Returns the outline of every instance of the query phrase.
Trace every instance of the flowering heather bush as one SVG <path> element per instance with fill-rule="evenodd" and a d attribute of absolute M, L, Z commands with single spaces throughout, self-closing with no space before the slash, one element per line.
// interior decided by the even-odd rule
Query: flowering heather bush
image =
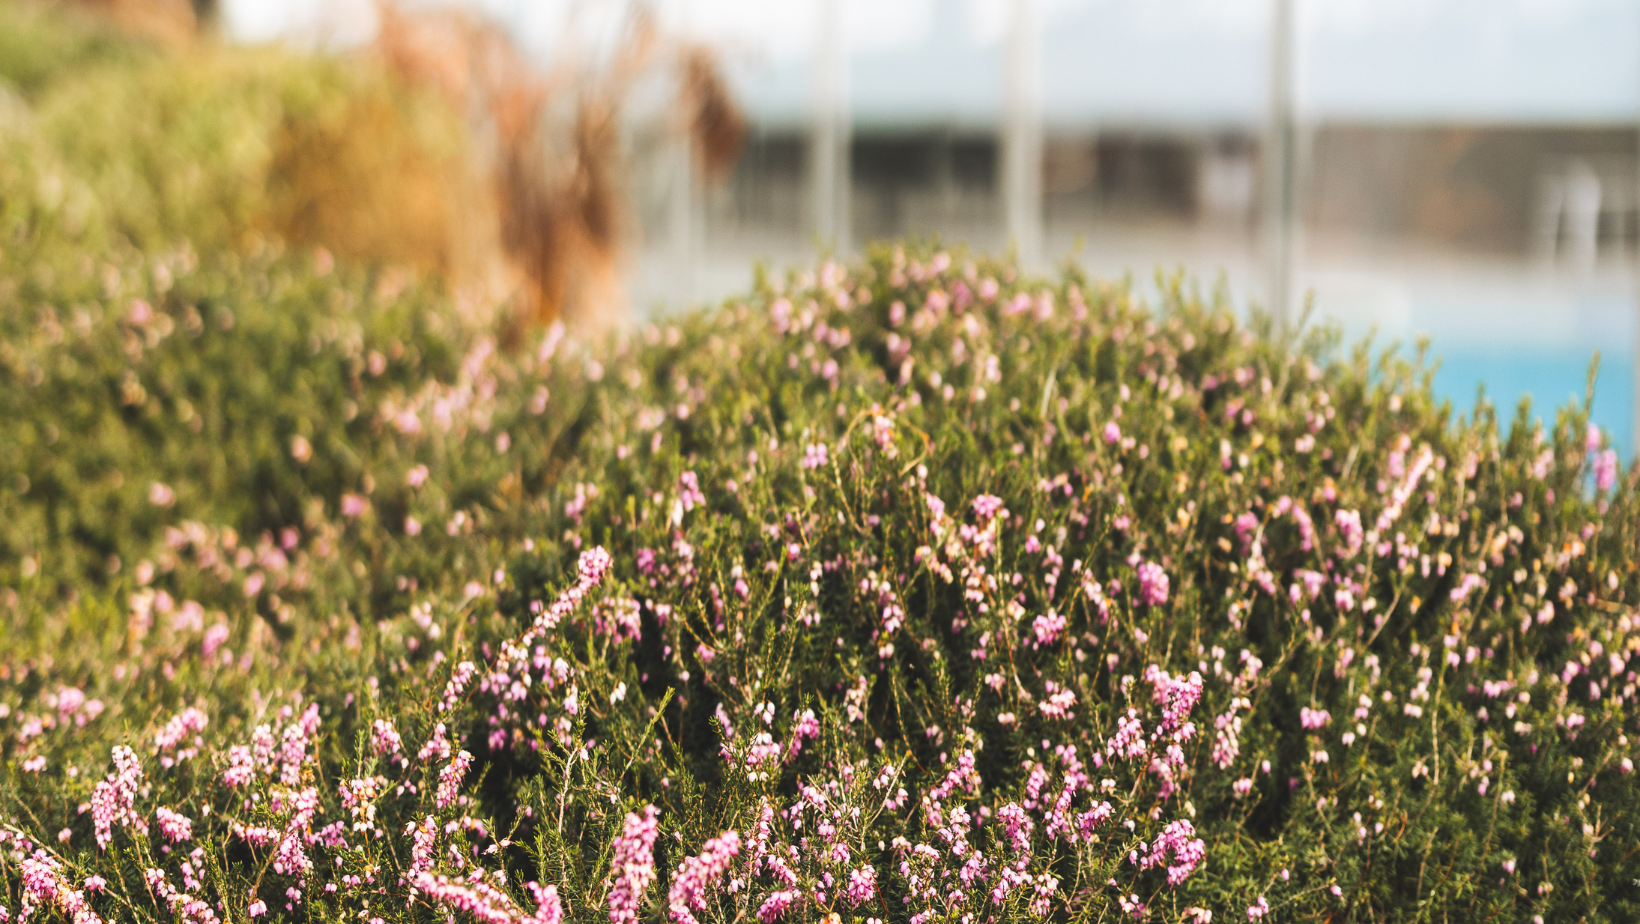
<path fill-rule="evenodd" d="M 515 354 L 499 349 L 432 291 L 291 256 L 228 260 L 178 253 L 81 265 L 16 247 L 0 254 L 0 756 L 0 879 L 7 918 L 180 921 L 762 922 L 1640 920 L 1640 836 L 1633 760 L 1640 628 L 1636 480 L 1576 408 L 1543 429 L 1523 412 L 1505 429 L 1484 404 L 1465 420 L 1433 401 L 1423 367 L 1239 325 L 1228 309 L 1171 284 L 1156 305 L 1072 273 L 1051 284 L 957 254 L 882 248 L 868 262 L 764 281 L 747 298 L 591 346 L 553 330 Z"/>

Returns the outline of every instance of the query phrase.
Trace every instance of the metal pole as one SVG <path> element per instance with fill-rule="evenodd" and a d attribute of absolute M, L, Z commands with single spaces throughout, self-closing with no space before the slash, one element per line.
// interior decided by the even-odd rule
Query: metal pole
<path fill-rule="evenodd" d="M 677 290 L 671 293 L 672 307 L 685 307 L 692 303 L 695 296 L 696 258 L 696 208 L 694 188 L 692 140 L 686 131 L 677 141 L 673 159 L 673 177 L 669 207 L 670 235 L 676 269 L 675 278 Z"/>
<path fill-rule="evenodd" d="M 1265 175 L 1265 205 L 1264 228 L 1269 264 L 1269 306 L 1277 321 L 1284 326 L 1290 322 L 1293 272 L 1296 198 L 1296 160 L 1294 96 L 1294 0 L 1273 0 L 1269 48 L 1269 108 L 1264 147 Z"/>
<path fill-rule="evenodd" d="M 685 308 L 694 301 L 696 286 L 696 265 L 699 255 L 699 223 L 694 171 L 695 161 L 693 126 L 685 123 L 677 133 L 672 161 L 673 179 L 669 204 L 669 232 L 676 269 L 674 276 L 676 288 L 669 296 L 673 308 Z M 678 27 L 681 34 L 690 35 L 691 8 L 687 0 L 678 2 Z"/>
<path fill-rule="evenodd" d="M 814 79 L 814 106 L 810 158 L 814 232 L 823 246 L 831 246 L 840 254 L 848 251 L 850 225 L 849 206 L 850 184 L 847 66 L 844 29 L 844 0 L 820 0 L 820 27 Z"/>
<path fill-rule="evenodd" d="M 1006 60 L 1006 110 L 1004 114 L 1003 177 L 1004 208 L 1008 234 L 1021 266 L 1028 269 L 1036 265 L 1041 256 L 1042 236 L 1042 189 L 1041 114 L 1039 30 L 1036 18 L 1036 0 L 1013 0 Z"/>

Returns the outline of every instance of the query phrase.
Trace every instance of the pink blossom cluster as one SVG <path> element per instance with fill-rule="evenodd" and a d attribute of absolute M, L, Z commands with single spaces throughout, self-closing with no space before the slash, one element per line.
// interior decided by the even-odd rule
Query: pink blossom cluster
<path fill-rule="evenodd" d="M 379 755 L 387 755 L 398 754 L 402 752 L 402 740 L 392 721 L 385 719 L 376 719 L 372 725 L 372 750 Z"/>
<path fill-rule="evenodd" d="M 117 744 L 111 753 L 116 769 L 96 785 L 90 802 L 95 838 L 100 848 L 106 850 L 112 839 L 112 830 L 115 825 L 135 827 L 143 825 L 143 819 L 134 809 L 135 796 L 143 783 L 144 776 L 139 759 L 129 747 Z"/>
<path fill-rule="evenodd" d="M 208 724 L 208 717 L 197 708 L 189 707 L 171 718 L 155 736 L 155 752 L 164 752 L 172 750 L 190 734 L 198 735 Z"/>
<path fill-rule="evenodd" d="M 91 909 L 84 890 L 72 888 L 61 876 L 62 864 L 43 849 L 35 849 L 33 853 L 22 857 L 19 862 L 23 885 L 19 921 L 27 921 L 36 908 L 47 908 L 57 911 L 74 924 L 102 924 L 102 919 Z"/>
<path fill-rule="evenodd" d="M 166 807 L 161 807 L 156 810 L 157 822 L 164 837 L 172 843 L 178 843 L 190 840 L 192 836 L 192 823 L 189 818 Z"/>
<path fill-rule="evenodd" d="M 1199 867 L 1206 855 L 1206 842 L 1195 837 L 1195 829 L 1189 820 L 1180 819 L 1169 823 L 1149 847 L 1140 864 L 1145 869 L 1162 866 L 1166 868 L 1169 887 L 1177 887 Z"/>
<path fill-rule="evenodd" d="M 615 841 L 611 869 L 611 883 L 608 901 L 611 924 L 635 924 L 639 919 L 643 897 L 656 877 L 654 862 L 654 846 L 658 831 L 658 812 L 652 804 L 644 808 L 642 814 L 626 813 L 622 831 Z"/>
<path fill-rule="evenodd" d="M 554 885 L 543 887 L 533 881 L 526 884 L 536 904 L 534 912 L 526 912 L 504 891 L 486 881 L 482 871 L 474 870 L 464 882 L 452 880 L 446 876 L 420 872 L 413 877 L 412 887 L 449 911 L 469 915 L 483 924 L 561 924 L 565 916 L 563 905 Z"/>
<path fill-rule="evenodd" d="M 1140 586 L 1140 599 L 1149 606 L 1158 606 L 1167 602 L 1169 595 L 1169 578 L 1160 565 L 1154 562 L 1146 561 L 1137 566 L 1137 574 Z"/>
<path fill-rule="evenodd" d="M 149 887 L 179 919 L 190 924 L 216 924 L 220 919 L 215 911 L 207 901 L 189 894 L 181 892 L 171 885 L 164 872 L 158 869 L 150 868 L 145 871 L 145 879 Z"/>
<path fill-rule="evenodd" d="M 306 850 L 305 841 L 319 806 L 319 794 L 316 788 L 307 787 L 279 801 L 277 810 L 289 812 L 275 852 L 272 867 L 275 872 L 285 875 L 303 876 L 312 870 L 314 865 Z"/>
<path fill-rule="evenodd" d="M 696 914 L 705 911 L 709 893 L 718 880 L 727 872 L 732 861 L 741 853 L 741 843 L 739 833 L 731 829 L 717 837 L 707 841 L 700 854 L 686 858 L 675 872 L 668 897 L 668 914 L 674 924 L 700 924 Z"/>
<path fill-rule="evenodd" d="M 530 628 L 519 641 L 520 647 L 527 648 L 537 636 L 552 629 L 573 610 L 590 591 L 600 584 L 613 565 L 613 560 L 607 551 L 600 546 L 581 553 L 578 562 L 578 578 L 577 583 L 565 589 L 554 602 L 539 613 Z"/>
<path fill-rule="evenodd" d="M 449 762 L 439 773 L 436 800 L 437 808 L 444 809 L 455 801 L 466 773 L 474 758 L 468 751 L 461 750 L 452 757 Z"/>

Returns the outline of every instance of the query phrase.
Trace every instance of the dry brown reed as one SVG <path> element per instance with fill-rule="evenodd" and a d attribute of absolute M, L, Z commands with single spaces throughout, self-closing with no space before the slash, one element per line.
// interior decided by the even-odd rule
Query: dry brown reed
<path fill-rule="evenodd" d="M 192 0 L 69 0 L 67 5 L 100 17 L 131 33 L 155 39 L 173 47 L 185 45 L 196 36 L 200 23 Z"/>
<path fill-rule="evenodd" d="M 465 10 L 449 7 L 404 8 L 391 0 L 377 0 L 378 31 L 367 55 L 387 78 L 350 81 L 346 96 L 283 112 L 271 135 L 265 229 L 292 244 L 322 246 L 342 257 L 421 268 L 483 293 L 477 303 L 506 304 L 509 330 L 559 320 L 595 328 L 619 323 L 628 310 L 621 262 L 636 229 L 628 208 L 622 133 L 623 108 L 637 81 L 659 69 L 668 70 L 677 87 L 675 130 L 692 148 L 698 183 L 720 182 L 733 169 L 747 130 L 710 49 L 661 36 L 642 4 L 634 4 L 614 50 L 595 57 L 571 46 L 560 49 L 550 70 L 531 64 L 500 28 Z M 198 30 L 192 0 L 69 0 L 126 28 L 182 45 Z M 423 105 L 429 97 L 441 101 L 443 120 Z"/>

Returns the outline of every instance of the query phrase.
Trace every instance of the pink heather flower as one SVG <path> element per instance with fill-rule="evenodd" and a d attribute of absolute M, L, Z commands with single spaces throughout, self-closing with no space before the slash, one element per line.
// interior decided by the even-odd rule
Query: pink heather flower
<path fill-rule="evenodd" d="M 450 712 L 456 705 L 468 684 L 477 671 L 477 666 L 471 661 L 464 660 L 457 665 L 450 679 L 447 683 L 441 699 L 440 712 Z"/>
<path fill-rule="evenodd" d="M 1181 819 L 1168 824 L 1150 847 L 1149 852 L 1141 861 L 1141 868 L 1147 869 L 1157 866 L 1166 866 L 1169 887 L 1176 887 L 1192 874 L 1205 857 L 1206 848 L 1205 841 L 1194 838 L 1195 830 L 1189 821 Z"/>
<path fill-rule="evenodd" d="M 43 850 L 35 850 L 32 855 L 24 858 L 19 863 L 23 884 L 23 892 L 19 920 L 27 920 L 36 907 L 43 906 L 54 909 L 76 924 L 102 924 L 102 920 L 91 909 L 82 890 L 72 889 L 60 876 L 60 864 Z"/>
<path fill-rule="evenodd" d="M 209 660 L 216 652 L 228 639 L 230 635 L 230 628 L 224 623 L 217 623 L 206 631 L 202 640 L 202 655 Z"/>
<path fill-rule="evenodd" d="M 391 720 L 376 719 L 372 727 L 372 749 L 378 755 L 399 753 L 402 749 L 402 740 Z"/>
<path fill-rule="evenodd" d="M 806 709 L 800 714 L 794 714 L 794 721 L 786 759 L 791 760 L 801 749 L 803 740 L 817 738 L 821 730 L 819 721 L 812 709 Z"/>
<path fill-rule="evenodd" d="M 738 832 L 730 830 L 706 843 L 701 855 L 685 858 L 674 876 L 668 900 L 669 915 L 674 924 L 700 924 L 694 913 L 705 911 L 708 890 L 724 875 L 734 857 L 738 856 L 741 846 Z"/>
<path fill-rule="evenodd" d="M 1324 710 L 1313 710 L 1306 707 L 1300 710 L 1301 725 L 1304 729 L 1311 730 L 1322 729 L 1330 719 L 1330 714 Z"/>
<path fill-rule="evenodd" d="M 1362 547 L 1364 538 L 1364 533 L 1360 515 L 1358 511 L 1339 509 L 1333 517 L 1346 546 L 1345 553 L 1346 558 L 1352 557 L 1358 553 Z"/>
<path fill-rule="evenodd" d="M 228 752 L 230 767 L 222 776 L 222 780 L 227 786 L 236 787 L 245 785 L 253 780 L 255 775 L 255 764 L 251 749 L 245 746 L 231 746 Z"/>
<path fill-rule="evenodd" d="M 1034 824 L 1021 806 L 1016 803 L 1010 802 L 1001 807 L 997 813 L 997 819 L 1003 825 L 1005 833 L 1014 851 L 1018 853 L 1027 853 L 1030 849 L 1031 835 L 1034 829 Z"/>
<path fill-rule="evenodd" d="M 345 493 L 341 499 L 340 509 L 343 516 L 350 518 L 358 518 L 364 514 L 368 506 L 366 499 L 361 495 L 354 493 Z"/>
<path fill-rule="evenodd" d="M 67 687 L 60 690 L 57 697 L 57 708 L 61 719 L 66 720 L 72 717 L 86 701 L 86 697 L 83 691 L 72 687 Z"/>
<path fill-rule="evenodd" d="M 1602 492 L 1610 490 L 1616 483 L 1618 471 L 1618 460 L 1616 451 L 1612 449 L 1607 449 L 1595 457 L 1593 467 L 1597 489 Z"/>
<path fill-rule="evenodd" d="M 1046 718 L 1075 718 L 1072 709 L 1076 702 L 1075 692 L 1067 688 L 1062 688 L 1053 681 L 1047 681 L 1045 685 L 1047 696 L 1039 705 L 1039 709 Z"/>
<path fill-rule="evenodd" d="M 612 568 L 613 561 L 608 552 L 601 545 L 582 553 L 578 562 L 578 583 L 565 589 L 551 605 L 537 610 L 538 614 L 531 627 L 518 641 L 520 646 L 528 647 L 538 635 L 553 628 L 579 604 L 586 594 L 599 584 Z"/>
<path fill-rule="evenodd" d="M 259 899 L 250 903 L 247 909 L 247 913 L 250 918 L 256 918 L 266 914 L 268 909 L 265 903 Z"/>
<path fill-rule="evenodd" d="M 1169 596 L 1169 578 L 1160 566 L 1154 562 L 1144 561 L 1138 567 L 1137 572 L 1140 585 L 1140 597 L 1145 603 L 1154 606 L 1166 603 Z"/>
<path fill-rule="evenodd" d="M 1412 466 L 1391 491 L 1390 501 L 1381 512 L 1375 524 L 1375 531 L 1380 535 L 1384 535 L 1389 528 L 1399 518 L 1406 503 L 1413 493 L 1424 474 L 1433 461 L 1433 453 L 1426 445 L 1420 451 Z M 1549 450 L 1549 460 L 1552 461 L 1553 455 Z"/>
<path fill-rule="evenodd" d="M 931 518 L 935 521 L 940 521 L 946 516 L 946 506 L 942 499 L 932 493 L 925 494 L 925 500 L 929 508 Z"/>
<path fill-rule="evenodd" d="M 575 496 L 565 505 L 564 513 L 578 525 L 582 523 L 584 512 L 590 500 L 597 496 L 597 490 L 596 486 L 580 483 L 575 487 Z"/>
<path fill-rule="evenodd" d="M 452 748 L 448 739 L 446 726 L 443 722 L 435 723 L 433 735 L 429 739 L 417 753 L 417 760 L 426 761 L 435 754 L 441 759 L 449 759 L 452 752 Z"/>
<path fill-rule="evenodd" d="M 643 814 L 628 813 L 625 817 L 623 831 L 615 841 L 611 871 L 613 881 L 609 895 L 609 914 L 612 924 L 634 924 L 638 921 L 644 895 L 656 877 L 654 862 L 654 846 L 658 831 L 657 810 L 650 804 L 643 809 Z"/>
<path fill-rule="evenodd" d="M 319 797 L 317 789 L 308 787 L 295 794 L 289 803 L 292 809 L 274 856 L 273 871 L 282 875 L 303 875 L 313 870 L 313 864 L 304 848 L 305 836 L 318 807 Z"/>
<path fill-rule="evenodd" d="M 169 507 L 174 503 L 176 498 L 174 490 L 165 484 L 158 482 L 153 482 L 150 486 L 148 498 L 151 504 L 163 507 Z"/>
<path fill-rule="evenodd" d="M 817 469 L 824 466 L 828 463 L 828 450 L 824 443 L 812 444 L 807 446 L 800 464 L 802 468 L 810 470 Z"/>
<path fill-rule="evenodd" d="M 504 892 L 488 883 L 481 872 L 475 871 L 464 884 L 452 881 L 448 877 L 419 872 L 412 879 L 413 890 L 426 894 L 431 900 L 446 907 L 451 912 L 460 911 L 485 924 L 560 924 L 564 916 L 563 907 L 555 886 L 542 887 L 534 881 L 526 884 L 538 906 L 534 914 L 527 914 Z"/>
<path fill-rule="evenodd" d="M 1188 720 L 1190 714 L 1201 698 L 1204 682 L 1200 674 L 1194 671 L 1186 678 L 1172 678 L 1152 664 L 1147 671 L 1147 679 L 1154 685 L 1156 697 L 1164 703 L 1164 714 L 1157 731 L 1169 733 L 1177 740 L 1188 738 L 1193 732 Z"/>
<path fill-rule="evenodd" d="M 1591 422 L 1586 426 L 1586 439 L 1585 448 L 1586 452 L 1592 453 L 1599 448 L 1601 437 L 1601 430 L 1598 425 Z"/>
<path fill-rule="evenodd" d="M 697 506 L 705 506 L 706 499 L 700 488 L 697 474 L 692 471 L 685 471 L 679 477 L 679 500 L 685 512 L 691 511 Z"/>
<path fill-rule="evenodd" d="M 191 839 L 191 819 L 166 807 L 160 807 L 156 812 L 158 823 L 165 838 L 173 843 L 180 843 Z"/>
<path fill-rule="evenodd" d="M 219 918 L 208 902 L 179 891 L 169 883 L 164 872 L 151 868 L 145 871 L 145 877 L 151 890 L 168 906 L 173 913 L 189 924 L 217 924 Z"/>
<path fill-rule="evenodd" d="M 101 892 L 107 887 L 107 881 L 99 875 L 92 875 L 84 880 L 84 887 L 87 891 L 96 892 Z"/>
<path fill-rule="evenodd" d="M 759 921 L 763 924 L 772 924 L 783 916 L 800 894 L 794 890 L 783 890 L 772 893 L 760 906 L 757 913 Z"/>
<path fill-rule="evenodd" d="M 849 902 L 854 906 L 858 906 L 874 899 L 877 891 L 876 871 L 874 867 L 867 865 L 852 869 L 849 874 L 846 895 Z"/>
<path fill-rule="evenodd" d="M 1118 424 L 1114 421 L 1110 421 L 1103 427 L 1103 438 L 1107 445 L 1116 445 L 1121 439 L 1121 432 Z"/>
<path fill-rule="evenodd" d="M 521 918 L 518 924 L 561 924 L 565 916 L 563 906 L 555 885 L 541 886 L 533 880 L 525 884 L 537 906 L 536 913 L 532 916 Z"/>
<path fill-rule="evenodd" d="M 893 442 L 894 424 L 893 419 L 880 413 L 874 413 L 872 421 L 872 435 L 880 451 L 887 457 L 892 459 L 897 457 L 897 448 Z"/>
<path fill-rule="evenodd" d="M 1068 626 L 1067 618 L 1050 609 L 1047 613 L 1037 616 L 1033 622 L 1033 630 L 1035 637 L 1032 644 L 1033 648 L 1039 648 L 1044 645 L 1050 645 L 1059 639 Z"/>
<path fill-rule="evenodd" d="M 122 745 L 113 747 L 112 756 L 116 770 L 96 785 L 91 799 L 94 833 L 99 848 L 106 849 L 112 838 L 112 829 L 114 825 L 141 826 L 144 820 L 134 811 L 134 798 L 144 779 L 141 765 L 134 751 L 128 747 Z"/>
<path fill-rule="evenodd" d="M 1269 911 L 1269 904 L 1264 896 L 1260 896 L 1254 905 L 1249 906 L 1247 910 L 1247 917 L 1250 922 L 1259 920 L 1265 916 Z"/>
<path fill-rule="evenodd" d="M 411 836 L 411 859 L 408 878 L 412 884 L 410 899 L 413 904 L 417 889 L 413 886 L 419 876 L 430 869 L 436 857 L 436 844 L 439 828 L 433 816 L 428 815 L 421 823 L 411 822 L 406 828 L 405 833 Z"/>
<path fill-rule="evenodd" d="M 1147 746 L 1142 725 L 1137 717 L 1137 710 L 1129 709 L 1127 715 L 1118 718 L 1117 733 L 1108 740 L 1106 749 L 1108 756 L 1118 756 L 1131 760 L 1135 760 L 1144 757 L 1147 752 Z"/>
<path fill-rule="evenodd" d="M 1107 801 L 1101 801 L 1093 805 L 1090 810 L 1078 816 L 1078 828 L 1083 840 L 1088 840 L 1095 831 L 1113 816 L 1115 808 Z"/>
<path fill-rule="evenodd" d="M 611 636 L 618 640 L 638 640 L 641 635 L 641 605 L 636 599 L 625 596 L 601 602 L 594 610 L 595 629 L 599 634 Z"/>
<path fill-rule="evenodd" d="M 440 772 L 436 799 L 437 807 L 442 809 L 454 802 L 459 792 L 460 785 L 473 759 L 469 752 L 463 750 L 458 752 Z"/>
<path fill-rule="evenodd" d="M 984 494 L 975 498 L 970 506 L 978 518 L 983 521 L 988 521 L 996 517 L 1003 507 L 1002 499 L 993 495 Z"/>
<path fill-rule="evenodd" d="M 156 752 L 168 751 L 174 748 L 190 734 L 196 734 L 204 729 L 208 724 L 208 717 L 198 709 L 189 707 L 171 718 L 155 735 L 155 746 Z"/>
<path fill-rule="evenodd" d="M 290 452 L 293 459 L 300 463 L 306 463 L 312 458 L 313 448 L 309 440 L 300 435 L 292 437 Z"/>
<path fill-rule="evenodd" d="M 386 784 L 385 778 L 377 776 L 357 778 L 343 781 L 338 787 L 338 793 L 345 807 L 353 818 L 357 819 L 364 815 L 364 822 L 355 824 L 354 830 L 366 830 L 375 818 L 375 806 L 372 804 Z"/>
<path fill-rule="evenodd" d="M 585 552 L 578 559 L 578 574 L 582 582 L 590 587 L 599 583 L 612 567 L 613 562 L 611 556 L 603 547 L 599 546 Z"/>

